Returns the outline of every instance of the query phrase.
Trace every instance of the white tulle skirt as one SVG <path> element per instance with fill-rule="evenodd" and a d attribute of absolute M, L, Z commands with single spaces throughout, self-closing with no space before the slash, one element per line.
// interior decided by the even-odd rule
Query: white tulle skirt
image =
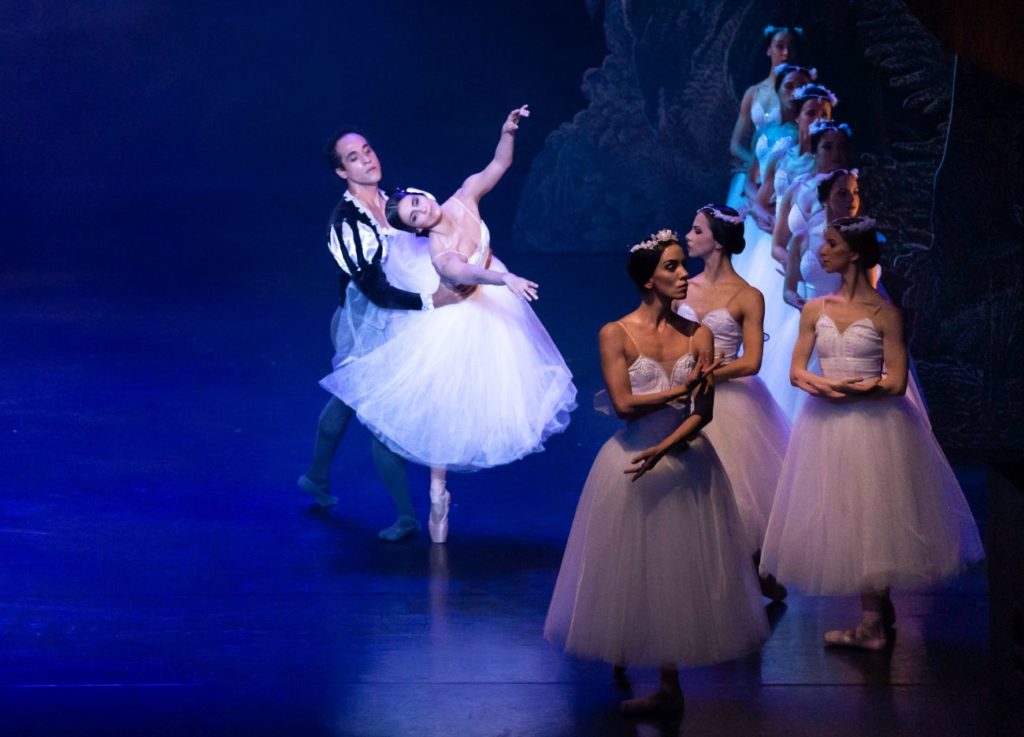
<path fill-rule="evenodd" d="M 848 595 L 887 588 L 902 591 L 922 589 L 939 580 L 957 574 L 964 566 L 984 556 L 974 520 L 953 472 L 920 412 L 904 397 L 835 404 L 810 396 L 794 425 L 762 551 L 761 570 L 811 595 Z"/>
<path fill-rule="evenodd" d="M 749 216 L 745 221 L 745 231 L 746 247 L 742 253 L 732 257 L 733 266 L 744 279 L 762 293 L 765 303 L 765 313 L 763 330 L 767 338 L 764 347 L 761 369 L 759 375 L 790 422 L 794 419 L 803 400 L 802 393 L 790 384 L 789 377 L 790 364 L 799 326 L 799 312 L 785 303 L 782 298 L 784 282 L 780 264 L 771 257 L 771 234 L 761 230 Z"/>
<path fill-rule="evenodd" d="M 784 302 L 780 295 L 775 304 L 776 312 L 773 316 L 773 325 L 765 330 L 769 337 L 765 344 L 761 368 L 758 374 L 764 382 L 768 390 L 790 423 L 794 422 L 808 394 L 792 385 L 790 378 L 793 351 L 799 333 L 800 311 Z M 816 371 L 818 366 L 817 353 L 813 353 L 808 365 L 809 370 Z"/>
<path fill-rule="evenodd" d="M 397 453 L 420 464 L 470 470 L 505 464 L 542 449 L 547 437 L 566 428 L 576 395 L 571 374 L 553 342 L 529 305 L 502 286 L 483 286 L 463 302 L 429 311 L 408 313 L 401 330 L 371 352 L 344 361 L 319 383 L 354 409 L 361 422 Z M 504 266 L 493 258 L 490 269 L 504 271 Z"/>
<path fill-rule="evenodd" d="M 758 649 L 769 633 L 750 553 L 727 477 L 710 443 L 701 435 L 685 449 L 665 456 L 654 469 L 634 483 L 624 472 L 634 454 L 664 438 L 683 419 L 681 414 L 668 408 L 629 425 L 605 443 L 594 462 L 580 498 L 545 624 L 545 636 L 574 654 L 618 664 L 698 666 L 739 657 Z"/>
<path fill-rule="evenodd" d="M 715 390 L 714 420 L 703 430 L 716 452 L 729 478 L 745 533 L 747 548 L 750 553 L 761 550 L 790 434 L 790 424 L 760 379 L 756 375 L 719 383 Z"/>

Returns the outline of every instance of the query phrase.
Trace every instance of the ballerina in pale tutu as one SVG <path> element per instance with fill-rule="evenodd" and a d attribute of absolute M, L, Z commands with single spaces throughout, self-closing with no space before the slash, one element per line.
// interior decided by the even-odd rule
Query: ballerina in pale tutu
<path fill-rule="evenodd" d="M 406 458 L 431 467 L 429 528 L 433 542 L 446 541 L 450 496 L 444 483 L 447 469 L 471 470 L 502 465 L 543 449 L 543 442 L 553 433 L 564 431 L 575 403 L 575 389 L 565 362 L 527 302 L 537 298 L 537 284 L 509 272 L 491 252 L 489 231 L 479 216 L 478 201 L 495 186 L 512 162 L 515 132 L 529 112 L 525 105 L 508 113 L 493 160 L 481 171 L 468 177 L 451 198 L 440 204 L 422 190 L 397 190 L 387 201 L 386 214 L 391 227 L 429 234 L 431 262 L 445 285 L 479 285 L 475 292 L 456 306 L 410 315 L 402 330 L 372 352 L 341 365 L 320 383 L 354 409 L 361 421 L 390 448 Z"/>
<path fill-rule="evenodd" d="M 769 25 L 764 28 L 764 38 L 767 42 L 765 54 L 770 60 L 769 76 L 748 88 L 741 99 L 740 109 L 730 143 L 730 152 L 739 162 L 740 168 L 735 174 L 728 198 L 728 204 L 737 208 L 743 198 L 746 180 L 755 176 L 756 162 L 753 145 L 766 126 L 780 121 L 779 97 L 776 91 L 776 70 L 782 66 L 797 60 L 797 52 L 804 33 L 803 28 Z"/>
<path fill-rule="evenodd" d="M 810 83 L 796 90 L 790 104 L 794 121 L 797 127 L 797 136 L 785 142 L 780 141 L 774 152 L 769 158 L 757 196 L 757 201 L 762 208 L 774 209 L 775 219 L 773 227 L 773 237 L 783 216 L 780 210 L 783 199 L 793 182 L 802 175 L 808 174 L 814 169 L 816 157 L 812 147 L 812 127 L 817 121 L 831 120 L 834 107 L 838 104 L 838 99 L 828 88 L 816 83 Z M 785 261 L 777 255 L 778 260 Z"/>
<path fill-rule="evenodd" d="M 627 666 L 660 666 L 662 686 L 652 695 L 622 702 L 623 711 L 680 710 L 684 704 L 677 667 L 703 665 L 739 657 L 759 649 L 769 630 L 750 560 L 750 551 L 726 472 L 701 429 L 711 420 L 714 398 L 708 373 L 718 367 L 711 359 L 714 335 L 706 327 L 673 313 L 672 302 L 686 297 L 687 283 L 683 251 L 674 232 L 662 231 L 631 249 L 627 270 L 644 295 L 638 309 L 600 329 L 601 365 L 611 406 L 628 424 L 605 443 L 595 460 L 582 491 L 545 624 L 545 636 L 578 656 L 605 660 L 621 671 Z"/>
<path fill-rule="evenodd" d="M 761 366 L 764 344 L 764 297 L 735 272 L 731 258 L 745 248 L 743 217 L 729 206 L 708 204 L 698 210 L 686 239 L 688 256 L 704 260 L 704 271 L 690 282 L 686 299 L 676 305 L 677 313 L 709 328 L 714 334 L 716 354 L 725 360 L 713 373 L 716 386 L 715 419 L 705 430 L 729 477 L 746 533 L 749 554 L 758 559 L 789 437 L 789 422 L 757 374 Z M 778 602 L 786 597 L 786 589 L 769 576 L 761 580 L 762 593 Z"/>
<path fill-rule="evenodd" d="M 779 103 L 779 116 L 777 120 L 767 121 L 754 142 L 754 157 L 750 174 L 747 180 L 745 195 L 751 206 L 751 214 L 762 229 L 770 232 L 774 217 L 774 212 L 772 208 L 761 206 L 758 202 L 758 194 L 770 162 L 780 150 L 791 145 L 798 135 L 798 129 L 792 103 L 796 91 L 818 78 L 816 69 L 790 64 L 783 64 L 775 69 L 775 89 Z"/>
<path fill-rule="evenodd" d="M 983 555 L 976 526 L 958 482 L 925 420 L 904 394 L 907 386 L 907 355 L 900 312 L 871 286 L 869 272 L 879 260 L 881 239 L 870 217 L 839 218 L 828 226 L 819 256 L 825 272 L 841 274 L 841 284 L 837 293 L 809 301 L 803 308 L 792 366 L 792 382 L 810 395 L 793 428 L 763 547 L 761 570 L 812 595 L 861 595 L 862 621 L 852 629 L 826 632 L 827 644 L 874 650 L 884 649 L 895 615 L 889 591 L 921 589 L 956 573 Z M 808 361 L 816 347 L 823 374 L 807 371 Z"/>

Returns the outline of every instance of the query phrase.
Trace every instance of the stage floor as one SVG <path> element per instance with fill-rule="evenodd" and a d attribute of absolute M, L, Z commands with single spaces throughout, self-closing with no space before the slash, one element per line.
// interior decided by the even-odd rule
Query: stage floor
<path fill-rule="evenodd" d="M 617 256 L 535 257 L 513 253 L 509 266 L 542 284 L 538 310 L 577 376 L 581 405 L 567 434 L 550 440 L 547 451 L 505 468 L 452 478 L 452 529 L 447 546 L 432 546 L 425 535 L 399 545 L 378 542 L 375 532 L 393 520 L 389 502 L 371 468 L 368 434 L 353 422 L 333 468 L 333 485 L 342 503 L 328 511 L 315 507 L 293 484 L 308 459 L 317 415 L 327 396 L 315 382 L 329 367 L 330 279 L 306 265 L 292 270 L 202 273 L 194 279 L 119 282 L 99 272 L 24 271 L 5 274 L 0 444 L 3 467 L 2 524 L 3 667 L 0 672 L 0 733 L 7 735 L 360 735 L 368 737 L 578 735 L 977 735 L 998 726 L 989 683 L 987 594 L 983 569 L 926 595 L 897 596 L 898 634 L 891 653 L 826 652 L 822 631 L 857 620 L 857 600 L 799 597 L 769 608 L 775 632 L 759 657 L 682 674 L 688 709 L 682 719 L 626 719 L 615 710 L 621 697 L 607 665 L 568 659 L 541 637 L 543 619 L 579 491 L 596 451 L 617 425 L 589 408 L 598 387 L 597 327 L 631 309 L 637 298 Z M 956 470 L 984 526 L 984 472 L 966 464 Z M 425 471 L 410 469 L 421 521 L 428 507 Z M 632 673 L 637 693 L 654 686 L 656 672 Z"/>

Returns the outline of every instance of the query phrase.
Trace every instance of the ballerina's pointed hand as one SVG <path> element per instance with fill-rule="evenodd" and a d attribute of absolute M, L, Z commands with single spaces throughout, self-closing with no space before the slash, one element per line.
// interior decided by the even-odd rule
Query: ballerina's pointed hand
<path fill-rule="evenodd" d="M 521 118 L 529 117 L 530 113 L 528 105 L 524 105 L 510 112 L 502 128 L 502 133 L 509 133 L 514 132 L 518 129 Z"/>
<path fill-rule="evenodd" d="M 527 301 L 533 301 L 538 299 L 538 284 L 510 273 L 505 275 L 503 281 L 513 294 Z"/>
<path fill-rule="evenodd" d="M 659 446 L 655 446 L 641 451 L 638 455 L 630 460 L 633 466 L 625 470 L 624 473 L 632 475 L 632 482 L 636 481 L 649 471 L 654 468 L 667 451 Z"/>

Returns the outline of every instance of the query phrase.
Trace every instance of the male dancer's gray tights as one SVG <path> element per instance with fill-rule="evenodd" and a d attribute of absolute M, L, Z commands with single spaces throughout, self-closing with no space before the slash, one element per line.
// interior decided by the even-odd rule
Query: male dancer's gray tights
<path fill-rule="evenodd" d="M 332 396 L 323 409 L 318 419 L 317 432 L 311 463 L 306 475 L 316 483 L 327 486 L 331 462 L 354 411 L 336 397 Z M 398 516 L 415 518 L 415 513 L 410 500 L 410 496 L 404 461 L 375 437 L 372 439 L 372 455 L 375 467 L 393 502 Z"/>

